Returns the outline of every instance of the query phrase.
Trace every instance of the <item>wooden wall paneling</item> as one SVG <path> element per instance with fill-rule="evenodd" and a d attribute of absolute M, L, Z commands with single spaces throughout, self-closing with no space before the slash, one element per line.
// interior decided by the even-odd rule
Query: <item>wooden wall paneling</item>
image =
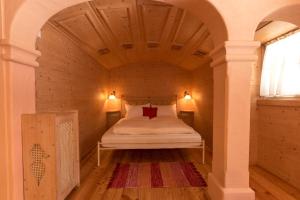
<path fill-rule="evenodd" d="M 259 95 L 261 74 L 264 51 L 263 47 L 258 50 L 258 59 L 257 64 L 253 66 L 251 82 L 251 104 L 250 143 L 250 164 L 254 165 L 256 164 L 261 167 L 282 179 L 283 180 L 299 189 L 299 181 L 300 171 L 298 167 L 300 163 L 299 140 L 299 136 L 300 128 L 299 124 L 300 118 L 300 114 L 298 100 L 294 98 L 289 98 L 289 100 L 275 99 L 260 99 Z M 282 22 L 272 22 L 257 31 L 256 38 L 263 42 L 273 39 L 274 35 L 278 35 L 282 30 L 288 31 L 286 24 L 282 24 Z"/>
<path fill-rule="evenodd" d="M 173 65 L 167 63 L 159 62 L 150 62 L 148 63 L 144 63 L 132 64 L 118 68 L 112 69 L 110 72 L 110 84 L 111 90 L 116 90 L 119 95 L 134 96 L 169 96 L 177 94 L 180 97 L 182 97 L 185 90 L 190 90 L 191 86 L 191 73 L 188 71 Z"/>
<path fill-rule="evenodd" d="M 205 140 L 208 151 L 212 152 L 213 129 L 213 68 L 210 67 L 209 63 L 208 63 L 195 69 L 191 72 L 193 77 L 192 93 L 192 97 L 195 103 L 195 121 L 194 125 L 196 131 L 197 130 Z"/>
<path fill-rule="evenodd" d="M 259 117 L 258 124 L 259 128 L 258 139 L 258 164 L 265 169 L 278 176 L 289 183 L 293 185 L 299 189 L 300 181 L 299 182 L 300 175 L 300 171 L 298 166 L 300 165 L 300 146 L 299 142 L 300 138 L 299 131 L 300 133 L 300 107 L 271 106 L 263 105 L 258 106 Z"/>
<path fill-rule="evenodd" d="M 48 24 L 42 28 L 42 36 L 38 44 L 39 49 L 43 54 L 38 60 L 40 66 L 36 71 L 36 108 L 38 112 L 58 110 L 71 110 L 75 109 L 79 110 L 80 137 L 81 157 L 96 145 L 96 142 L 105 129 L 106 119 L 104 112 L 104 104 L 108 90 L 109 76 L 108 70 L 99 64 L 92 58 L 66 37 L 58 32 Z"/>

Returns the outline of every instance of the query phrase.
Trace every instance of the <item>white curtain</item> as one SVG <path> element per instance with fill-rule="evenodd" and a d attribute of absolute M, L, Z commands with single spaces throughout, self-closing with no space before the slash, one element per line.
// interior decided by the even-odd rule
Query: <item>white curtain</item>
<path fill-rule="evenodd" d="M 278 41 L 267 46 L 266 49 L 264 58 L 263 65 L 261 80 L 260 95 L 266 97 L 280 97 L 295 96 L 300 95 L 300 32 L 299 32 L 284 39 Z"/>

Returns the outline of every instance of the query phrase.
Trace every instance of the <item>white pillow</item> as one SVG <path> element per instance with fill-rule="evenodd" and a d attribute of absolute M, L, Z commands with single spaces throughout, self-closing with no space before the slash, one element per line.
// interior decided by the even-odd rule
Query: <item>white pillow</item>
<path fill-rule="evenodd" d="M 127 118 L 142 117 L 143 117 L 143 107 L 149 107 L 150 105 L 151 104 L 137 105 L 133 105 L 125 104 L 126 115 L 124 116 Z"/>
<path fill-rule="evenodd" d="M 157 110 L 157 114 L 158 118 L 160 116 L 168 116 L 177 117 L 177 115 L 176 104 L 172 104 L 174 105 L 152 105 L 152 107 L 156 107 L 158 108 Z"/>

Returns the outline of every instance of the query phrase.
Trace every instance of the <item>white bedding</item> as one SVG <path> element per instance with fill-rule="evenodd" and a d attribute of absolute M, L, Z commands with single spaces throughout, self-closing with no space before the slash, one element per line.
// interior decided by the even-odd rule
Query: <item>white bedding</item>
<path fill-rule="evenodd" d="M 185 146 L 188 144 L 192 144 L 199 143 L 202 141 L 201 136 L 199 133 L 195 132 L 191 134 L 163 134 L 159 135 L 155 134 L 137 134 L 135 135 L 131 134 L 127 135 L 123 134 L 117 134 L 113 133 L 113 127 L 112 127 L 103 135 L 101 141 L 103 146 L 108 147 L 125 148 L 129 148 L 129 149 L 133 147 L 132 144 L 134 144 L 134 148 L 138 148 L 139 147 L 142 149 L 146 147 L 157 148 L 157 147 L 161 148 L 164 147 L 173 147 L 180 148 Z"/>
<path fill-rule="evenodd" d="M 181 120 L 175 117 L 163 116 L 162 117 L 158 117 L 151 119 L 147 117 L 138 117 L 127 119 L 128 118 L 121 119 L 118 123 L 113 126 L 112 131 L 114 134 L 125 135 L 133 135 L 156 134 L 191 134 L 196 133 L 194 129 L 187 125 Z"/>

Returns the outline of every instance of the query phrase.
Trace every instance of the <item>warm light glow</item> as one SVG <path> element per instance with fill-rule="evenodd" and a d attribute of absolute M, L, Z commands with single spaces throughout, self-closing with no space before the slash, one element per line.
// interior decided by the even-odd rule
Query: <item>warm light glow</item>
<path fill-rule="evenodd" d="M 266 48 L 264 59 L 263 66 L 261 81 L 260 95 L 265 97 L 284 96 L 293 96 L 300 95 L 300 45 L 300 32 L 299 32 L 269 45 Z"/>
<path fill-rule="evenodd" d="M 114 90 L 109 96 L 108 99 L 111 100 L 115 100 L 116 99 L 115 92 Z"/>
<path fill-rule="evenodd" d="M 192 99 L 191 95 L 186 91 L 185 91 L 184 95 L 184 99 L 188 100 Z"/>
<path fill-rule="evenodd" d="M 112 92 L 111 92 L 107 99 L 105 103 L 105 108 L 106 112 L 120 111 L 121 109 L 121 103 L 120 98 L 119 100 L 116 96 L 116 92 L 114 91 Z"/>
<path fill-rule="evenodd" d="M 109 100 L 113 100 L 116 99 L 115 95 L 111 95 L 113 94 L 109 95 Z"/>
<path fill-rule="evenodd" d="M 187 101 L 188 100 L 192 99 L 191 94 L 190 96 L 189 94 L 184 97 Z"/>

